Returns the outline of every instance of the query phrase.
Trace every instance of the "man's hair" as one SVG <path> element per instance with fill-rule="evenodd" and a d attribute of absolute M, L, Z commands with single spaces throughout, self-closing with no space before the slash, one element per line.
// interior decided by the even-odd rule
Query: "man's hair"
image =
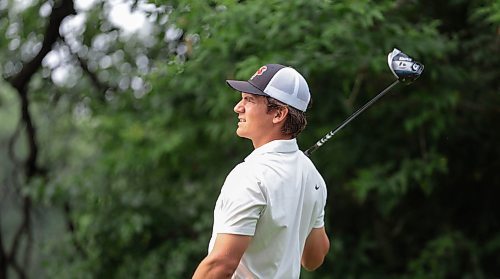
<path fill-rule="evenodd" d="M 303 131 L 307 124 L 307 121 L 305 112 L 299 110 L 269 96 L 266 96 L 267 102 L 267 112 L 270 112 L 274 110 L 278 110 L 284 107 L 288 107 L 288 113 L 281 131 L 283 134 L 292 136 L 292 138 L 295 138 Z"/>

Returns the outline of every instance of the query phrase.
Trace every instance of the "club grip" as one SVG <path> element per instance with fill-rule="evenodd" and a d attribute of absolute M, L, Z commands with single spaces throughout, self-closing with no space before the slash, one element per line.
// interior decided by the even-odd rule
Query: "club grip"
<path fill-rule="evenodd" d="M 304 150 L 304 154 L 308 157 L 310 157 L 310 156 L 314 151 L 320 147 L 321 146 L 316 144 L 312 146 L 305 151 Z"/>

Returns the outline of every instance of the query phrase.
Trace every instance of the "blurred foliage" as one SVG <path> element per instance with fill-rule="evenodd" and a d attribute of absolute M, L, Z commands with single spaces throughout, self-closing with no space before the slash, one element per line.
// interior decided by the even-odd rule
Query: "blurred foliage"
<path fill-rule="evenodd" d="M 490 278 L 500 276 L 500 205 L 496 200 L 500 192 L 500 131 L 496 128 L 500 119 L 499 71 L 500 59 L 500 6 L 497 1 L 329 1 L 325 0 L 181 1 L 133 2 L 131 9 L 141 10 L 147 19 L 144 27 L 134 34 L 121 29 L 108 19 L 113 6 L 107 1 L 96 1 L 92 7 L 77 9 L 77 15 L 61 28 L 62 37 L 30 84 L 31 109 L 37 128 L 40 153 L 39 163 L 49 171 L 47 176 L 22 185 L 23 194 L 32 197 L 40 208 L 63 208 L 67 202 L 72 206 L 68 217 L 75 222 L 74 232 L 60 229 L 37 246 L 40 273 L 50 278 L 188 278 L 206 253 L 212 225 L 212 212 L 220 187 L 230 169 L 252 151 L 251 143 L 234 135 L 237 119 L 232 109 L 240 96 L 225 85 L 225 79 L 248 79 L 261 64 L 280 63 L 296 67 L 308 80 L 313 98 L 308 127 L 297 140 L 304 150 L 395 79 L 387 68 L 386 55 L 395 46 L 426 65 L 423 76 L 410 86 L 399 86 L 340 133 L 311 157 L 327 182 L 329 191 L 326 226 L 333 245 L 324 265 L 315 272 L 303 272 L 303 278 Z M 0 1 L 1 71 L 5 79 L 19 71 L 20 63 L 34 56 L 41 41 L 48 16 L 43 11 L 58 1 L 31 1 L 29 7 L 16 9 L 16 1 Z M 2 170 L 15 168 L 4 151 L 17 122 L 16 101 L 6 84 L 0 84 L 0 134 Z M 12 179 L 8 172 L 2 172 L 3 195 Z M 24 143 L 20 140 L 16 145 L 21 158 Z"/>

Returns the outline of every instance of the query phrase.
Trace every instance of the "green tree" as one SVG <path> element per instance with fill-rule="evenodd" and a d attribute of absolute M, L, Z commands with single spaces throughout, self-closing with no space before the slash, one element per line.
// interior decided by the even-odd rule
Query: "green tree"
<path fill-rule="evenodd" d="M 303 272 L 303 278 L 483 278 L 498 276 L 500 209 L 495 199 L 500 189 L 499 132 L 495 129 L 499 114 L 499 5 L 493 1 L 414 2 L 410 1 L 263 1 L 155 1 L 155 6 L 138 1 L 131 8 L 145 11 L 149 27 L 134 35 L 121 30 L 108 19 L 111 7 L 107 2 L 98 2 L 90 9 L 73 11 L 85 18 L 83 26 L 61 28 L 51 51 L 58 51 L 76 77 L 58 83 L 57 67 L 49 62 L 41 63 L 26 86 L 38 153 L 33 177 L 27 174 L 28 166 L 17 166 L 15 158 L 28 158 L 32 147 L 24 142 L 31 137 L 21 110 L 13 111 L 11 106 L 23 104 L 22 92 L 11 82 L 37 52 L 22 58 L 24 46 L 42 41 L 54 13 L 39 17 L 44 5 L 55 10 L 55 3 L 35 1 L 27 8 L 11 12 L 14 2 L 1 6 L 0 28 L 6 35 L 0 54 L 4 78 L 14 89 L 1 91 L 0 107 L 7 120 L 1 126 L 2 145 L 7 148 L 0 155 L 8 170 L 19 170 L 15 176 L 1 173 L 5 185 L 17 181 L 19 198 L 31 200 L 34 208 L 54 208 L 67 230 L 53 226 L 57 236 L 43 245 L 40 255 L 51 255 L 39 265 L 48 277 L 133 278 L 188 278 L 205 254 L 211 229 L 213 205 L 226 174 L 251 151 L 251 143 L 235 137 L 236 119 L 232 109 L 239 96 L 226 87 L 224 79 L 247 79 L 262 64 L 273 62 L 294 66 L 307 77 L 314 98 L 307 129 L 298 137 L 300 147 L 307 148 L 394 79 L 386 65 L 386 55 L 395 46 L 426 65 L 423 76 L 411 86 L 401 86 L 359 117 L 312 157 L 328 184 L 327 229 L 332 238 L 332 248 L 325 265 L 313 273 Z M 0 266 L 20 275 L 26 267 L 19 256 L 5 265 L 5 253 L 13 242 L 4 237 Z M 11 211 L 5 212 L 2 198 L 2 225 L 15 214 Z M 3 226 L 1 236 L 13 235 L 12 231 Z M 8 148 L 8 142 L 15 142 L 15 148 Z M 15 119 L 22 118 L 17 129 Z"/>

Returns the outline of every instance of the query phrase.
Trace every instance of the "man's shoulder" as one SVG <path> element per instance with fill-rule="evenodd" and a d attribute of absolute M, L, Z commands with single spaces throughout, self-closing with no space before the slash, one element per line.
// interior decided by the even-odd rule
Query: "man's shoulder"
<path fill-rule="evenodd" d="M 257 176 L 262 173 L 262 172 L 266 167 L 266 165 L 261 162 L 257 160 L 254 160 L 250 161 L 246 161 L 242 162 L 235 166 L 231 172 L 230 172 L 229 176 L 248 177 L 253 177 Z"/>
<path fill-rule="evenodd" d="M 262 191 L 261 186 L 262 188 L 262 173 L 258 164 L 246 162 L 242 162 L 234 167 L 232 171 L 228 175 L 220 192 L 229 193 L 232 195 L 234 195 L 241 192 L 242 189 L 247 189 L 251 191 L 258 192 Z"/>

